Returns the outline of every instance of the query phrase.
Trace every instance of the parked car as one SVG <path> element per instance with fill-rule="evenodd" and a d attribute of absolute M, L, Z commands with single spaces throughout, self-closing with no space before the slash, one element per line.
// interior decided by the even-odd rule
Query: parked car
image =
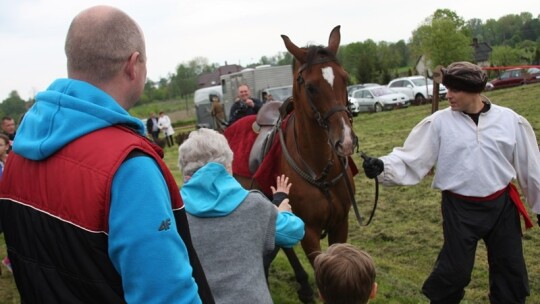
<path fill-rule="evenodd" d="M 409 106 L 410 102 L 407 96 L 403 93 L 395 92 L 387 87 L 378 85 L 380 86 L 370 86 L 353 91 L 350 100 L 351 104 L 350 106 L 352 114 L 356 116 L 361 112 L 380 112 L 386 110 L 390 110 L 403 107 L 404 108 Z"/>
<path fill-rule="evenodd" d="M 506 70 L 496 78 L 486 83 L 485 90 L 491 90 L 510 87 L 518 86 L 531 83 L 540 82 L 540 69 L 534 68 L 525 69 L 521 68 L 515 68 Z"/>
<path fill-rule="evenodd" d="M 359 84 L 351 85 L 347 87 L 347 92 L 349 97 L 351 96 L 352 92 L 358 89 L 359 89 L 372 86 L 380 86 L 380 84 L 374 83 L 362 83 L 364 84 Z"/>
<path fill-rule="evenodd" d="M 529 68 L 527 71 L 528 75 L 527 82 L 527 84 L 531 83 L 540 82 L 540 68 Z"/>
<path fill-rule="evenodd" d="M 433 89 L 433 81 L 430 79 L 423 76 L 412 76 L 410 77 L 404 77 L 395 79 L 389 82 L 388 87 L 395 91 L 403 93 L 407 96 L 412 103 L 417 105 L 426 103 L 428 99 L 432 99 Z M 439 98 L 442 99 L 446 98 L 447 91 L 445 86 L 441 84 L 439 87 Z"/>

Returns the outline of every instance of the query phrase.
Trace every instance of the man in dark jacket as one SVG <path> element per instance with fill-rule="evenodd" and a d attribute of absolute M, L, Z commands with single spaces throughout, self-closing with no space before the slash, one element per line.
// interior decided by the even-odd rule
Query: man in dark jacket
<path fill-rule="evenodd" d="M 229 125 L 233 124 L 234 122 L 243 117 L 250 115 L 256 115 L 261 107 L 262 106 L 262 102 L 256 98 L 252 98 L 250 90 L 248 86 L 244 84 L 238 87 L 238 98 L 235 102 L 231 108 L 229 118 Z"/>
<path fill-rule="evenodd" d="M 156 144 L 159 137 L 159 134 L 160 130 L 158 126 L 158 118 L 156 117 L 154 112 L 152 112 L 146 122 L 146 125 L 147 133 L 150 133 L 153 140 Z"/>

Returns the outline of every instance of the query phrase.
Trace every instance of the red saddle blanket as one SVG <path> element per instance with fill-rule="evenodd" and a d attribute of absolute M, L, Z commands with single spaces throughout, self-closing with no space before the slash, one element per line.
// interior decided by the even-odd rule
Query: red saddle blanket
<path fill-rule="evenodd" d="M 276 177 L 281 174 L 279 162 L 282 151 L 278 133 L 274 138 L 272 145 L 267 155 L 266 155 L 257 171 L 252 175 L 249 169 L 249 158 L 252 147 L 256 139 L 258 134 L 253 131 L 252 126 L 256 119 L 256 115 L 250 115 L 240 119 L 225 129 L 224 134 L 234 154 L 232 166 L 233 174 L 248 178 L 254 178 L 261 187 L 261 191 L 268 196 L 272 197 L 271 186 L 275 185 Z M 349 156 L 349 165 L 352 170 L 353 176 L 357 174 L 358 170 L 352 158 Z"/>
<path fill-rule="evenodd" d="M 254 178 L 261 187 L 261 191 L 268 196 L 272 197 L 271 186 L 275 184 L 276 178 L 280 173 L 279 162 L 281 154 L 281 146 L 279 143 L 279 136 L 275 136 L 271 147 L 268 153 L 263 160 L 260 166 L 252 177 L 249 168 L 249 158 L 252 147 L 256 139 L 258 134 L 253 131 L 252 126 L 256 119 L 256 115 L 250 115 L 240 119 L 230 126 L 225 129 L 224 134 L 234 154 L 232 166 L 233 174 L 248 178 Z"/>

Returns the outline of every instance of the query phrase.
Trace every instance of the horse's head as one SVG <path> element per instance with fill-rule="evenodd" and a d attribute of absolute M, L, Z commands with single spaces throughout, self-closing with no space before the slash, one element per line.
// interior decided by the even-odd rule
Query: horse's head
<path fill-rule="evenodd" d="M 348 156 L 352 154 L 357 143 L 357 138 L 352 129 L 352 116 L 347 106 L 348 98 L 346 89 L 348 76 L 336 57 L 340 41 L 340 26 L 336 26 L 332 31 L 329 38 L 329 43 L 327 47 L 319 46 L 311 46 L 304 48 L 297 47 L 287 36 L 282 35 L 286 48 L 295 57 L 294 72 L 293 97 L 294 107 L 297 112 L 308 117 L 326 131 L 329 143 L 337 154 L 343 156 Z"/>

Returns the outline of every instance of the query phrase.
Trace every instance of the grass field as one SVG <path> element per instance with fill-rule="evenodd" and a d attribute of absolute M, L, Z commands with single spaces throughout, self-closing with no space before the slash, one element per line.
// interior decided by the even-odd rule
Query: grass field
<path fill-rule="evenodd" d="M 442 243 L 440 207 L 440 193 L 430 188 L 432 177 L 428 176 L 417 186 L 381 188 L 378 208 L 372 223 L 366 227 L 359 227 L 351 211 L 350 218 L 349 242 L 369 252 L 376 262 L 379 291 L 376 299 L 371 303 L 429 303 L 420 290 L 423 282 L 430 272 Z M 354 118 L 354 129 L 360 140 L 361 150 L 372 156 L 386 155 L 396 146 L 401 146 L 406 137 L 414 125 L 431 112 L 431 105 L 425 105 L 374 114 L 362 114 Z M 528 119 L 538 136 L 540 132 L 540 83 L 515 88 L 485 93 L 494 103 L 511 108 Z M 296 285 L 290 266 L 281 252 L 271 267 L 270 288 L 276 304 L 298 303 L 296 292 Z M 533 304 L 540 304 L 540 228 L 536 227 L 524 233 L 524 248 L 529 274 L 531 294 L 526 303 Z M 463 303 L 488 303 L 488 283 L 486 253 L 484 244 L 479 244 L 472 281 L 467 289 Z M 363 215 L 367 216 L 371 210 L 374 197 L 374 181 L 367 179 L 361 171 L 355 178 L 357 189 L 356 197 Z M 4 269 L 0 279 L 0 303 L 20 303 L 12 276 Z M 176 164 L 177 148 L 166 148 L 165 160 L 180 184 L 181 176 Z M 313 285 L 313 273 L 299 246 L 295 248 L 310 276 Z M 2 236 L 0 239 L 0 259 L 4 256 L 6 251 Z M 441 101 L 440 108 L 447 107 L 447 101 Z M 355 154 L 354 159 L 361 166 L 360 158 Z"/>

